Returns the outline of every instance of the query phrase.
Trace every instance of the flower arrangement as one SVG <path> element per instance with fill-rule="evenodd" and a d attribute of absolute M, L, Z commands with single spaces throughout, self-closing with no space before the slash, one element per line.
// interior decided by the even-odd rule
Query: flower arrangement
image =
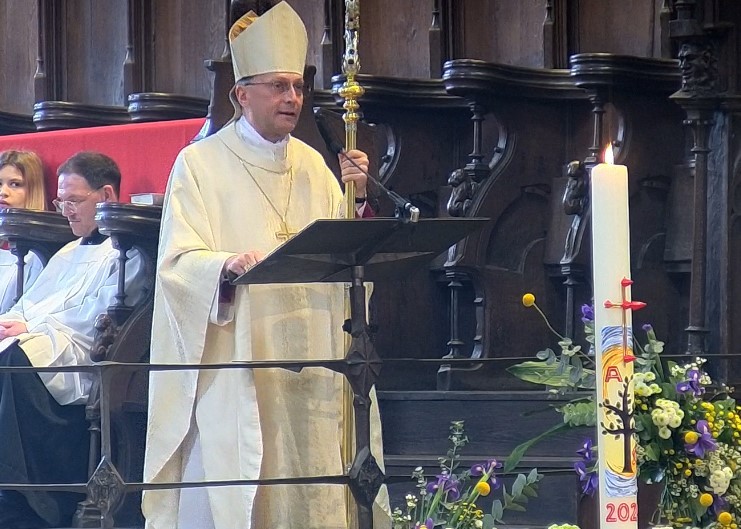
<path fill-rule="evenodd" d="M 393 529 L 492 529 L 496 523 L 501 523 L 504 510 L 525 511 L 525 505 L 530 498 L 537 497 L 537 487 L 542 475 L 534 468 L 527 474 L 518 474 L 508 492 L 496 472 L 502 466 L 494 459 L 475 464 L 464 471 L 460 466 L 460 451 L 468 442 L 463 421 L 452 421 L 449 438 L 451 445 L 446 456 L 439 459 L 441 472 L 432 479 L 426 477 L 422 468 L 417 466 L 412 476 L 416 481 L 417 494 L 406 494 L 404 508 L 396 507 L 392 513 Z M 482 499 L 490 495 L 495 490 L 501 491 L 501 499 L 492 499 L 490 512 L 485 514 L 480 505 Z"/>
<path fill-rule="evenodd" d="M 682 363 L 661 360 L 664 343 L 659 341 L 651 325 L 642 325 L 646 338 L 645 344 L 634 343 L 638 352 L 634 364 L 633 434 L 637 439 L 637 457 L 639 478 L 648 483 L 664 483 L 664 489 L 654 521 L 665 520 L 674 527 L 699 527 L 707 529 L 737 529 L 741 516 L 741 408 L 730 395 L 730 388 L 713 381 L 705 370 L 706 359 L 698 357 Z M 561 355 L 549 350 L 538 352 L 538 360 L 513 366 L 512 373 L 524 380 L 544 384 L 559 391 L 593 387 L 592 373 L 583 368 L 585 362 L 573 362 L 575 346 L 556 333 L 560 337 Z M 574 465 L 585 494 L 593 494 L 597 487 L 595 448 L 588 439 L 578 452 L 580 458 Z M 563 414 L 563 427 L 595 425 L 596 407 L 591 399 L 579 398 L 558 410 Z M 593 337 L 594 322 L 591 307 L 584 306 L 582 312 L 587 338 Z M 523 298 L 523 305 L 537 308 L 533 295 L 527 293 Z"/>

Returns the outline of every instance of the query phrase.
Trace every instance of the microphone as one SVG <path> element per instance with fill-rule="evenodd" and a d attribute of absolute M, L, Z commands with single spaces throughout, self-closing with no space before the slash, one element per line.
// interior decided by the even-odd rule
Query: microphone
<path fill-rule="evenodd" d="M 408 200 L 392 190 L 387 189 L 381 182 L 366 171 L 347 155 L 344 147 L 338 140 L 331 129 L 323 113 L 319 111 L 315 113 L 317 125 L 322 136 L 330 150 L 335 154 L 341 156 L 357 169 L 361 171 L 365 176 L 386 194 L 395 206 L 395 216 L 398 218 L 407 218 L 411 222 L 415 223 L 419 220 L 420 210 Z"/>

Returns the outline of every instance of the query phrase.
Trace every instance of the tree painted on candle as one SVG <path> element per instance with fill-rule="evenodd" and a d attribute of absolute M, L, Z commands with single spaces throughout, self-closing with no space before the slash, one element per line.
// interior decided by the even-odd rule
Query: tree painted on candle
<path fill-rule="evenodd" d="M 634 425 L 633 419 L 634 403 L 633 391 L 634 363 L 625 361 L 625 355 L 633 356 L 633 337 L 631 328 L 620 325 L 603 326 L 599 334 L 599 344 L 602 352 L 601 375 L 601 396 L 599 396 L 598 421 L 600 432 L 598 443 L 601 448 L 601 461 L 603 465 L 605 493 L 608 498 L 625 498 L 635 495 L 637 486 L 636 477 Z"/>
<path fill-rule="evenodd" d="M 604 416 L 609 422 L 600 422 L 603 429 L 603 435 L 614 435 L 616 440 L 622 439 L 623 447 L 623 463 L 622 474 L 633 474 L 635 470 L 633 443 L 633 434 L 635 430 L 633 423 L 633 407 L 634 403 L 629 389 L 632 379 L 632 375 L 624 378 L 621 390 L 617 392 L 617 398 L 615 402 L 611 402 L 609 398 L 599 405 L 604 408 L 605 412 Z"/>

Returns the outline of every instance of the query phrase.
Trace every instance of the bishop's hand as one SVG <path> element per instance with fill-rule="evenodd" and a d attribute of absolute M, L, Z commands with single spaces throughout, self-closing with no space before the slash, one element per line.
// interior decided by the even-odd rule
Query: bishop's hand
<path fill-rule="evenodd" d="M 343 182 L 355 181 L 356 197 L 361 198 L 366 197 L 367 178 L 367 174 L 369 167 L 369 158 L 365 153 L 356 149 L 344 152 L 338 156 L 341 170 L 341 178 Z M 354 165 L 350 160 L 346 159 L 346 157 L 351 159 L 359 168 Z"/>
<path fill-rule="evenodd" d="M 258 251 L 249 251 L 244 253 L 229 257 L 225 262 L 222 271 L 222 276 L 228 279 L 233 279 L 243 274 L 265 257 L 265 253 Z"/>
<path fill-rule="evenodd" d="M 0 322 L 0 339 L 17 336 L 27 332 L 27 328 L 25 323 L 18 321 L 6 321 L 4 322 Z"/>

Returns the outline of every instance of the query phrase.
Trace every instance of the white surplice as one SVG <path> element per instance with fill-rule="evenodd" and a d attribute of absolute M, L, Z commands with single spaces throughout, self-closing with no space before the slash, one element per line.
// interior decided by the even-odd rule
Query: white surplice
<path fill-rule="evenodd" d="M 17 258 L 8 249 L 0 249 L 0 314 L 5 313 L 14 305 L 17 291 Z M 24 273 L 23 292 L 27 291 L 34 282 L 43 268 L 41 260 L 32 252 L 28 252 L 24 259 L 25 264 Z"/>
<path fill-rule="evenodd" d="M 287 206 L 286 223 L 295 232 L 317 219 L 338 217 L 342 201 L 341 189 L 319 153 L 294 137 L 269 146 L 242 120 L 184 149 L 178 156 L 168 182 L 160 240 L 151 355 L 152 363 L 209 363 L 267 359 L 315 359 L 344 357 L 344 284 L 251 285 L 237 287 L 231 310 L 224 311 L 219 299 L 222 267 L 227 257 L 250 250 L 269 252 L 281 244 L 277 236 Z M 145 482 L 172 482 L 181 480 L 195 458 L 205 480 L 245 479 L 342 474 L 342 376 L 327 370 L 311 368 L 298 373 L 275 369 L 153 372 L 150 377 L 149 414 Z M 256 487 L 208 488 L 208 501 L 215 529 L 346 529 L 345 490 L 341 485 L 261 487 L 255 499 Z M 145 491 L 143 505 L 147 529 L 204 528 L 203 521 L 190 518 L 178 490 Z M 374 407 L 374 454 L 381 458 L 380 423 Z M 388 503 L 384 491 L 380 502 Z"/>
<path fill-rule="evenodd" d="M 28 329 L 26 333 L 0 341 L 0 352 L 17 339 L 32 365 L 37 367 L 81 365 L 90 364 L 90 354 L 93 343 L 95 318 L 115 302 L 119 265 L 117 259 L 119 254 L 107 237 L 101 244 L 81 244 L 81 239 L 70 242 L 51 258 L 34 283 L 11 309 L 0 317 L 0 321 L 23 321 Z M 85 403 L 93 380 L 89 373 L 62 373 L 39 373 L 40 378 L 60 405 Z M 126 269 L 126 303 L 131 306 L 141 299 L 145 283 L 140 253 L 130 249 Z"/>

